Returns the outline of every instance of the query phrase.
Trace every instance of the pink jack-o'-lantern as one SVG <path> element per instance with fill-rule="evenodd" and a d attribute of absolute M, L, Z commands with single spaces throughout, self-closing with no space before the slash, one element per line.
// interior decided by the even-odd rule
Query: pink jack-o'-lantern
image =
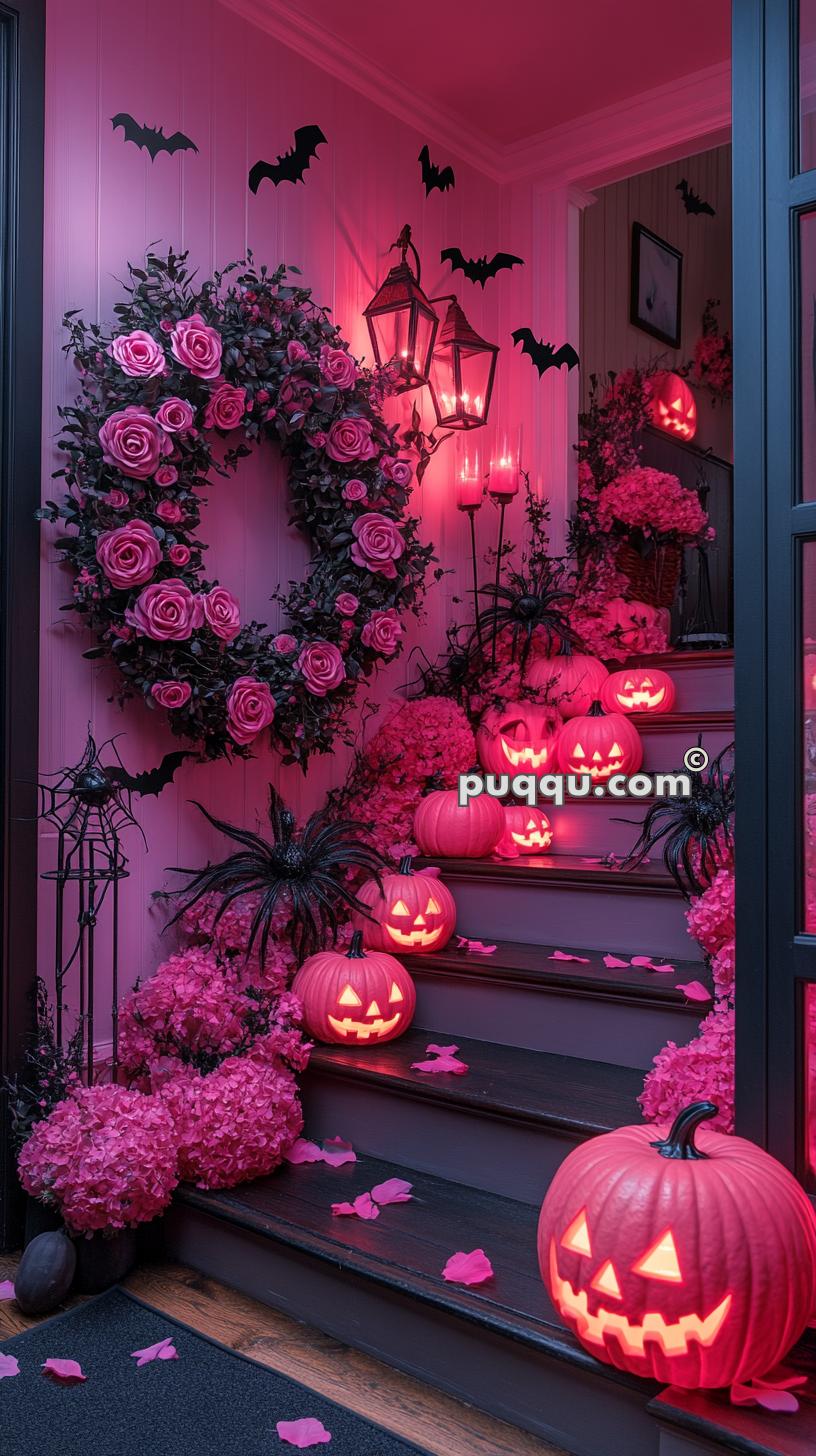
<path fill-rule="evenodd" d="M 307 959 L 294 978 L 291 990 L 302 1001 L 304 1025 L 310 1034 L 323 1042 L 345 1045 L 369 1045 L 391 1041 L 409 1028 L 415 1009 L 416 995 L 413 979 L 403 965 L 392 955 L 379 951 L 363 952 L 361 932 L 355 931 L 348 952 L 332 950 L 321 952 Z"/>
<path fill-rule="evenodd" d="M 602 686 L 600 698 L 603 706 L 607 711 L 658 714 L 671 712 L 675 701 L 675 685 L 668 673 L 656 668 L 638 667 L 625 669 L 611 674 Z"/>
<path fill-rule="evenodd" d="M 367 948 L 416 953 L 429 953 L 444 947 L 454 932 L 456 920 L 455 902 L 451 893 L 438 877 L 413 872 L 411 856 L 405 856 L 400 862 L 398 873 L 383 873 L 379 886 L 373 879 L 366 882 L 357 893 L 373 918 L 368 918 L 360 912 L 354 912 L 351 923 L 363 933 L 363 943 Z"/>
<path fill-rule="evenodd" d="M 562 726 L 562 720 L 557 708 L 532 701 L 512 701 L 488 709 L 482 717 L 476 736 L 477 751 L 482 768 L 493 774 L 534 771 L 540 775 L 553 770 L 556 741 Z"/>
<path fill-rule="evenodd" d="M 641 766 L 643 755 L 642 743 L 638 731 L 626 716 L 617 712 L 605 713 L 600 701 L 595 701 L 587 714 L 570 720 L 564 727 L 559 738 L 557 757 L 560 772 L 576 776 L 589 776 L 595 784 L 602 784 L 615 774 L 633 775 Z"/>
<path fill-rule="evenodd" d="M 496 848 L 496 854 L 504 857 L 529 856 L 544 854 L 550 850 L 554 837 L 551 822 L 547 815 L 536 806 L 510 804 L 505 806 L 505 832 Z"/>
<path fill-rule="evenodd" d="M 587 712 L 592 702 L 598 697 L 602 685 L 608 675 L 607 669 L 597 658 L 562 647 L 559 653 L 551 657 L 535 659 L 528 669 L 524 684 L 539 693 L 551 704 L 555 705 L 565 720 Z"/>
<path fill-rule="evenodd" d="M 652 382 L 652 392 L 650 404 L 650 415 L 653 424 L 666 433 L 687 441 L 693 440 L 697 427 L 697 406 L 692 390 L 682 377 L 672 372 L 666 371 L 655 376 Z"/>

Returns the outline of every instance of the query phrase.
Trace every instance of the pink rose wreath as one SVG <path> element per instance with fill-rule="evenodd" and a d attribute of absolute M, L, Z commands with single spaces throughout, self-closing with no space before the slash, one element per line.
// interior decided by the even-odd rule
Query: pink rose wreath
<path fill-rule="evenodd" d="M 412 473 L 380 411 L 388 380 L 360 368 L 325 311 L 314 304 L 309 290 L 288 281 L 285 269 L 255 268 L 251 256 L 196 286 L 184 254 L 148 255 L 144 269 L 131 267 L 127 301 L 116 304 L 117 330 L 112 336 L 68 313 L 65 322 L 83 391 L 74 405 L 61 410 L 66 494 L 61 504 L 49 500 L 39 515 L 68 525 L 56 545 L 74 572 L 72 607 L 84 616 L 100 640 L 87 656 L 112 658 L 124 680 L 119 700 L 134 696 L 167 713 L 174 734 L 196 743 L 204 756 L 243 755 L 266 729 L 285 762 L 306 763 L 311 752 L 329 752 L 360 682 L 400 650 L 405 610 L 418 611 L 433 549 L 418 542 L 417 521 L 407 512 Z M 294 518 L 315 550 L 307 576 L 278 599 L 287 621 L 279 633 L 242 618 L 240 603 L 227 587 L 206 578 L 198 529 L 209 477 L 232 470 L 259 440 L 276 439 L 287 461 Z M 219 464 L 214 440 L 241 431 Z"/>

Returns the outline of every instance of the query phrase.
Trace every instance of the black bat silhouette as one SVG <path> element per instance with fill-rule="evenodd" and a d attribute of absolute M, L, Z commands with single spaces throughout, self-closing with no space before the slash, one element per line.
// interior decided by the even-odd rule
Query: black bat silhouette
<path fill-rule="evenodd" d="M 194 142 L 179 130 L 167 138 L 161 127 L 155 128 L 137 124 L 132 116 L 126 113 L 118 113 L 111 119 L 114 130 L 121 126 L 124 131 L 124 140 L 135 143 L 140 149 L 146 148 L 153 162 L 159 152 L 165 151 L 172 154 L 179 150 L 191 149 L 198 154 L 198 149 Z"/>
<path fill-rule="evenodd" d="M 164 755 L 160 765 L 153 769 L 132 775 L 120 765 L 104 768 L 109 781 L 120 787 L 142 796 L 149 795 L 158 796 L 166 785 L 171 783 L 178 768 L 184 760 L 195 755 L 186 751 L 175 751 Z"/>
<path fill-rule="evenodd" d="M 486 281 L 494 277 L 501 269 L 511 269 L 516 265 L 524 266 L 524 260 L 517 256 L 507 253 L 496 253 L 490 261 L 483 255 L 477 259 L 466 259 L 458 247 L 451 247 L 441 251 L 441 261 L 450 261 L 452 271 L 461 270 L 470 281 L 479 283 L 484 291 Z"/>
<path fill-rule="evenodd" d="M 675 189 L 681 193 L 686 213 L 691 214 L 708 214 L 712 217 L 716 215 L 715 210 L 708 202 L 702 200 L 699 195 L 694 192 L 689 185 L 687 179 L 682 178 Z"/>
<path fill-rule="evenodd" d="M 321 144 L 327 144 L 327 139 L 318 125 L 308 125 L 296 129 L 294 135 L 294 146 L 288 151 L 278 157 L 273 164 L 260 160 L 252 168 L 249 174 L 249 188 L 256 195 L 262 179 L 268 178 L 277 187 L 283 180 L 292 183 L 305 182 L 304 175 Z"/>
<path fill-rule="evenodd" d="M 565 343 L 556 352 L 551 344 L 538 340 L 528 326 L 512 332 L 513 345 L 522 344 L 522 353 L 529 354 L 540 376 L 547 370 L 554 367 L 559 368 L 566 364 L 568 372 L 579 364 L 579 355 L 569 343 Z"/>
<path fill-rule="evenodd" d="M 418 158 L 421 165 L 422 179 L 426 192 L 426 197 L 432 190 L 437 189 L 443 192 L 449 188 L 455 186 L 455 175 L 453 169 L 450 165 L 440 168 L 431 162 L 428 145 L 424 144 Z"/>

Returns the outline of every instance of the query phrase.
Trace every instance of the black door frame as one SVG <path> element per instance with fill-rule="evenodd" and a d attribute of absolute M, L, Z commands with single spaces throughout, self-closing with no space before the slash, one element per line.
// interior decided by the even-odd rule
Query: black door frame
<path fill-rule="evenodd" d="M 45 0 L 0 0 L 0 1069 L 6 1076 L 18 1068 L 25 1037 L 31 1026 L 36 969 L 37 887 L 37 796 L 39 617 L 39 531 L 34 515 L 40 500 L 41 442 L 43 176 Z M 19 1201 L 5 1105 L 0 1097 L 0 1250 L 13 1246 L 18 1229 Z"/>

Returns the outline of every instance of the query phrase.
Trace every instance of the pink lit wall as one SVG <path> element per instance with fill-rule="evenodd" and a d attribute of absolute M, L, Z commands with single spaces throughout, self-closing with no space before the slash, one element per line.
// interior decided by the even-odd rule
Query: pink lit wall
<path fill-rule="evenodd" d="M 60 0 L 48 7 L 47 173 L 45 259 L 44 492 L 50 495 L 58 406 L 73 395 L 73 372 L 62 351 L 62 311 L 78 307 L 91 319 L 110 321 L 127 260 L 139 262 L 148 243 L 187 249 L 204 274 L 253 248 L 259 260 L 297 264 L 318 300 L 329 305 L 358 355 L 368 351 L 362 310 L 386 267 L 386 248 L 407 219 L 414 227 L 429 293 L 450 291 L 451 277 L 438 261 L 441 247 L 456 243 L 473 256 L 503 248 L 525 253 L 531 232 L 531 206 L 501 207 L 500 188 L 451 155 L 439 159 L 456 165 L 456 190 L 425 198 L 416 157 L 425 138 L 278 44 L 214 0 Z M 131 877 L 125 888 L 122 974 L 126 983 L 151 971 L 161 953 L 162 912 L 151 908 L 151 893 L 167 884 L 166 866 L 197 864 L 220 851 L 221 841 L 205 832 L 189 800 L 198 797 L 216 812 L 251 826 L 263 815 L 266 783 L 273 778 L 298 812 L 313 806 L 345 774 L 346 754 L 316 762 L 308 777 L 280 768 L 269 750 L 248 764 L 186 765 L 161 798 L 136 802 L 150 849 L 130 835 Z M 90 640 L 72 614 L 61 611 L 71 586 L 45 539 L 42 579 L 41 769 L 48 772 L 79 757 L 89 721 L 98 740 L 120 733 L 119 750 L 130 769 L 151 768 L 174 743 L 160 719 L 135 703 L 122 712 L 109 700 L 117 682 L 108 667 L 82 660 Z M 211 570 L 240 595 L 246 613 L 272 621 L 271 592 L 305 567 L 307 548 L 287 526 L 286 480 L 271 447 L 244 463 L 239 476 L 214 483 L 206 524 Z M 541 396 L 529 361 L 512 360 L 509 329 L 530 321 L 536 286 L 527 269 L 503 275 L 484 292 L 456 276 L 459 293 L 474 326 L 502 344 L 496 409 L 509 426 L 523 419 L 527 444 L 534 442 Z M 424 532 L 450 574 L 429 589 L 426 618 L 410 635 L 432 658 L 466 589 L 466 521 L 452 509 L 453 443 L 442 449 L 416 498 Z M 255 198 L 246 187 L 249 166 L 288 148 L 295 126 L 316 122 L 329 140 L 301 187 L 263 185 Z M 181 128 L 200 150 L 150 158 L 112 130 L 110 118 L 120 110 L 170 131 Z M 50 894 L 41 888 L 41 965 L 46 975 L 52 964 Z M 417 669 L 405 658 L 376 685 L 381 700 L 400 687 Z M 43 835 L 42 868 L 52 863 L 53 841 Z M 483 510 L 481 527 L 492 540 L 493 514 Z M 405 400 L 390 406 L 399 419 L 409 406 Z"/>

